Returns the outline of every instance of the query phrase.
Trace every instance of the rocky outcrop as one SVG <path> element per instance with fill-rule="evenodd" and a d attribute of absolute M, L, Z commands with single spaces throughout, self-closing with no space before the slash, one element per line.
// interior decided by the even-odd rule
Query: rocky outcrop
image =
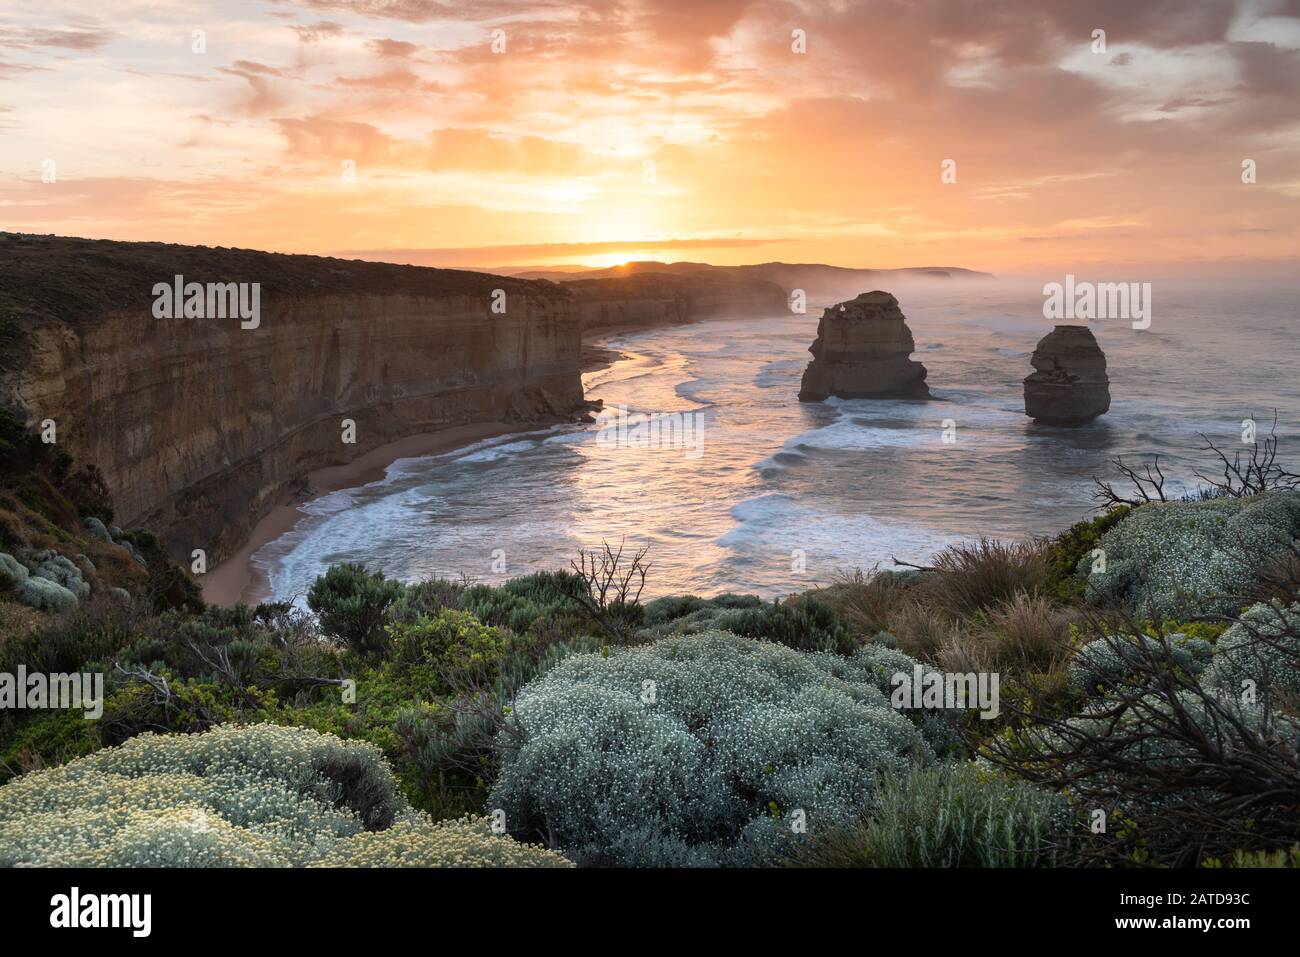
<path fill-rule="evenodd" d="M 789 312 L 788 301 L 783 289 L 773 282 L 704 273 L 686 275 L 652 272 L 636 272 L 621 276 L 560 282 L 561 287 L 573 294 L 583 332 L 595 335 L 612 329 L 669 325 L 714 318 L 771 316 Z"/>
<path fill-rule="evenodd" d="M 1092 420 L 1108 411 L 1110 404 L 1106 359 L 1091 329 L 1081 325 L 1057 325 L 1052 332 L 1040 340 L 1030 360 L 1034 370 L 1024 381 L 1025 414 L 1045 424 L 1076 425 Z"/>
<path fill-rule="evenodd" d="M 925 381 L 927 372 L 923 364 L 909 358 L 916 346 L 895 297 L 878 289 L 826 309 L 819 323 L 817 338 L 809 350 L 814 357 L 804 372 L 799 395 L 800 401 L 821 401 L 832 395 L 844 398 L 929 398 L 929 391 Z"/>
<path fill-rule="evenodd" d="M 225 249 L 0 235 L 0 328 L 18 336 L 8 361 L 0 364 L 0 403 L 17 409 L 31 427 L 52 419 L 59 446 L 99 468 L 113 495 L 120 524 L 150 527 L 188 568 L 191 549 L 205 548 L 209 567 L 235 550 L 264 512 L 284 500 L 303 476 L 407 436 L 475 422 L 552 420 L 585 411 L 579 368 L 581 334 L 572 295 L 553 284 L 474 273 Z M 153 288 L 179 274 L 188 282 L 260 283 L 260 323 L 245 329 L 238 318 L 155 318 Z"/>

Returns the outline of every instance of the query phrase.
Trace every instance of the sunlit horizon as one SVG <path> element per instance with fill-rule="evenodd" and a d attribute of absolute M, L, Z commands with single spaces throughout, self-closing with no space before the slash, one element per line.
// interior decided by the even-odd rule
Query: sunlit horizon
<path fill-rule="evenodd" d="M 458 13 L 430 0 L 239 0 L 222 8 L 109 0 L 88 14 L 83 4 L 56 0 L 39 8 L 13 8 L 0 32 L 0 225 L 11 230 L 100 238 L 217 245 L 468 267 L 609 266 L 637 258 L 727 264 L 779 261 L 885 268 L 948 265 L 1005 274 L 1109 267 L 1187 275 L 1294 275 L 1300 214 L 1300 16 L 1283 0 L 1206 3 L 1172 13 L 1161 2 L 1095 12 L 1015 2 L 970 12 L 950 1 L 894 7 L 881 17 L 869 5 L 733 0 L 704 5 L 680 2 L 483 2 Z"/>

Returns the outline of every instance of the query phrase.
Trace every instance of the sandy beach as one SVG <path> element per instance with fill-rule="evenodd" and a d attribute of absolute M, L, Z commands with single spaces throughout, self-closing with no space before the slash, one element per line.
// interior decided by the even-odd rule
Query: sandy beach
<path fill-rule="evenodd" d="M 450 450 L 486 439 L 529 430 L 529 426 L 517 423 L 485 422 L 450 428 L 433 433 L 416 434 L 376 448 L 347 464 L 328 467 L 310 473 L 306 478 L 312 493 L 299 501 L 280 504 L 258 522 L 249 538 L 237 552 L 202 578 L 201 584 L 204 601 L 216 605 L 232 605 L 240 601 L 255 604 L 269 596 L 269 584 L 264 573 L 253 564 L 252 557 L 262 546 L 291 530 L 305 514 L 301 506 L 312 499 L 336 490 L 358 487 L 383 478 L 388 467 L 399 459 L 429 455 Z"/>

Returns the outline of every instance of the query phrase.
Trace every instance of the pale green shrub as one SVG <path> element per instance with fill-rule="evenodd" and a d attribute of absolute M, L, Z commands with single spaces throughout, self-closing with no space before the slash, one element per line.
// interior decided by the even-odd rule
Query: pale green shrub
<path fill-rule="evenodd" d="M 1214 647 L 1207 641 L 1173 632 L 1161 639 L 1143 635 L 1123 634 L 1099 638 L 1087 643 L 1076 652 L 1068 672 L 1068 684 L 1073 691 L 1097 696 L 1127 682 L 1151 656 L 1166 662 L 1191 678 L 1202 673 L 1210 662 Z"/>
<path fill-rule="evenodd" d="M 1300 700 L 1300 603 L 1294 603 L 1287 607 L 1279 601 L 1256 604 L 1242 614 L 1240 619 L 1225 631 L 1216 644 L 1213 663 L 1204 678 L 1205 684 L 1236 694 L 1243 691 L 1243 681 L 1252 680 L 1260 689 L 1293 701 Z"/>
<path fill-rule="evenodd" d="M 446 833 L 412 810 L 398 792 L 389 767 L 375 746 L 305 729 L 264 724 L 245 727 L 224 726 L 196 735 L 141 735 L 116 748 L 106 749 L 60 767 L 25 775 L 0 788 L 0 866 L 300 866 L 324 861 L 336 865 L 381 866 L 402 861 L 393 848 L 397 842 L 410 843 L 409 859 L 452 866 L 474 860 L 490 864 L 553 860 L 536 849 L 521 849 L 504 837 L 492 839 L 465 823 Z M 373 837 L 401 828 L 384 839 Z"/>
<path fill-rule="evenodd" d="M 634 865 L 750 864 L 767 860 L 800 838 L 790 826 L 802 815 L 810 833 L 854 821 L 871 802 L 876 773 L 934 761 L 934 751 L 916 725 L 891 709 L 881 687 L 895 670 L 911 671 L 915 661 L 892 649 L 876 648 L 851 658 L 802 651 L 724 633 L 704 633 L 598 655 L 570 656 L 519 693 L 512 726 L 498 738 L 501 767 L 488 807 L 503 809 L 511 833 L 530 838 L 541 836 L 576 860 Z"/>
<path fill-rule="evenodd" d="M 8 553 L 0 552 L 0 582 L 5 581 L 15 584 L 29 577 L 29 570 Z"/>
<path fill-rule="evenodd" d="M 490 817 L 468 817 L 442 821 L 436 824 L 400 822 L 385 830 L 360 834 L 348 841 L 335 843 L 313 866 L 332 867 L 519 867 L 538 868 L 573 867 L 572 863 L 559 854 L 540 846 L 520 843 L 507 836 L 492 833 Z"/>
<path fill-rule="evenodd" d="M 84 580 L 82 572 L 72 560 L 51 550 L 43 550 L 32 554 L 27 561 L 32 577 L 43 579 L 56 583 L 69 591 L 80 601 L 88 597 L 90 593 L 90 585 Z"/>
<path fill-rule="evenodd" d="M 1241 498 L 1222 498 L 1205 501 L 1146 504 L 1131 511 L 1125 520 L 1102 536 L 1099 547 L 1105 552 L 1105 571 L 1092 571 L 1094 560 L 1089 553 L 1082 558 L 1077 569 L 1086 579 L 1086 596 L 1093 602 L 1115 602 L 1137 613 L 1176 617 L 1187 611 L 1183 595 L 1195 601 L 1194 611 L 1228 613 L 1236 611 L 1257 585 L 1261 568 L 1284 554 L 1300 532 L 1300 491 L 1274 491 Z"/>
<path fill-rule="evenodd" d="M 45 611 L 66 611 L 78 607 L 78 597 L 70 590 L 51 580 L 33 575 L 18 582 L 16 588 L 16 594 L 19 602 L 30 607 Z"/>

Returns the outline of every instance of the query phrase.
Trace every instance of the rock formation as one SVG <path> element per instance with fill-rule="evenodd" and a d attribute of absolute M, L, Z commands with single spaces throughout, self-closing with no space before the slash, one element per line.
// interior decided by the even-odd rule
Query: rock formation
<path fill-rule="evenodd" d="M 1106 359 L 1091 330 L 1084 325 L 1057 325 L 1052 332 L 1040 340 L 1030 361 L 1035 371 L 1024 379 L 1025 414 L 1040 422 L 1049 424 L 1074 425 L 1089 421 L 1107 412 L 1110 405 Z"/>
<path fill-rule="evenodd" d="M 832 395 L 844 398 L 929 398 L 929 391 L 925 382 L 927 371 L 922 363 L 909 358 L 916 346 L 894 295 L 878 290 L 861 294 L 854 299 L 826 309 L 819 323 L 817 338 L 809 350 L 814 357 L 804 372 L 799 395 L 800 401 L 821 401 Z"/>

